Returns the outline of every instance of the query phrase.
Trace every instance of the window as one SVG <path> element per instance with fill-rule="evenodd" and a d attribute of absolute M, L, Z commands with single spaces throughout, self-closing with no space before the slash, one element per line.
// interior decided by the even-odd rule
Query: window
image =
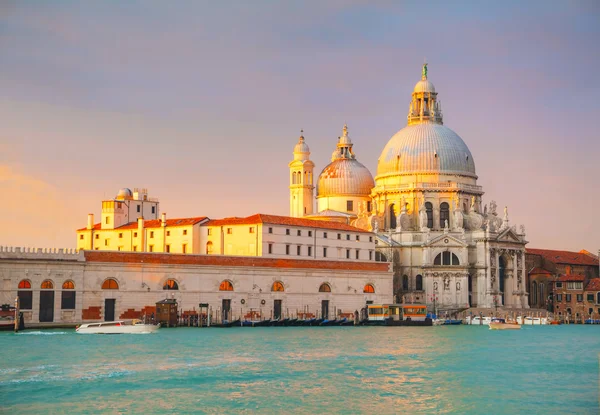
<path fill-rule="evenodd" d="M 19 300 L 20 307 L 21 309 L 30 310 L 32 309 L 33 290 L 31 292 L 31 284 L 28 280 L 24 280 L 19 283 L 19 291 L 17 292 Z M 24 291 L 23 289 L 27 289 L 29 291 Z"/>
<path fill-rule="evenodd" d="M 154 231 L 151 231 L 150 234 L 150 238 L 154 238 Z"/>
<path fill-rule="evenodd" d="M 153 245 L 149 245 L 148 250 L 149 252 L 153 252 L 154 251 L 154 247 Z"/>
<path fill-rule="evenodd" d="M 323 238 L 327 239 L 327 232 L 324 232 L 323 234 Z"/>
<path fill-rule="evenodd" d="M 347 210 L 348 212 L 352 212 L 353 210 L 353 201 L 349 200 L 351 201 L 347 201 Z"/>
<path fill-rule="evenodd" d="M 301 236 L 301 230 L 297 230 L 297 236 Z"/>
<path fill-rule="evenodd" d="M 312 237 L 312 232 L 310 229 L 308 232 L 308 236 L 311 237 Z"/>
<path fill-rule="evenodd" d="M 449 204 L 445 202 L 444 202 L 440 204 L 440 228 L 445 228 L 447 222 L 449 224 L 450 219 L 449 212 Z"/>
<path fill-rule="evenodd" d="M 95 239 L 99 239 L 99 234 L 96 234 L 95 237 Z"/>
<path fill-rule="evenodd" d="M 308 246 L 308 250 L 307 254 L 310 258 L 312 255 L 312 246 Z"/>
<path fill-rule="evenodd" d="M 277 281 L 275 282 L 274 282 L 272 286 L 271 291 L 278 292 L 284 292 L 284 287 L 282 283 L 283 282 Z"/>
<path fill-rule="evenodd" d="M 207 230 L 207 235 L 210 236 L 212 235 L 212 230 L 213 229 L 209 228 Z"/>
<path fill-rule="evenodd" d="M 319 288 L 319 292 L 331 292 L 331 288 L 329 284 L 325 283 L 322 283 Z"/>
<path fill-rule="evenodd" d="M 409 287 L 409 280 L 407 275 L 404 275 L 402 279 L 402 288 L 404 291 L 408 291 Z"/>
<path fill-rule="evenodd" d="M 589 308 L 588 310 L 588 314 L 591 315 L 593 314 L 593 308 Z"/>
<path fill-rule="evenodd" d="M 273 228 L 271 227 L 268 228 L 268 233 L 271 234 L 273 233 Z"/>
<path fill-rule="evenodd" d="M 206 253 L 207 255 L 211 255 L 213 252 L 213 245 L 212 241 L 208 241 L 206 244 Z"/>
<path fill-rule="evenodd" d="M 123 239 L 121 238 L 123 238 L 123 233 L 119 233 L 119 238 Z"/>
<path fill-rule="evenodd" d="M 325 246 L 323 249 L 323 257 L 327 257 L 327 249 Z"/>
<path fill-rule="evenodd" d="M 152 214 L 155 214 L 156 208 L 155 206 L 152 206 Z"/>
<path fill-rule="evenodd" d="M 337 235 L 337 239 L 340 240 L 341 240 L 341 235 L 339 232 Z"/>
<path fill-rule="evenodd" d="M 178 290 L 178 283 L 173 279 L 168 279 L 163 286 L 163 290 Z"/>
<path fill-rule="evenodd" d="M 119 251 L 123 251 L 124 246 L 123 248 L 123 246 L 118 246 L 117 250 Z"/>
<path fill-rule="evenodd" d="M 135 253 L 137 250 L 137 246 L 133 246 L 132 248 Z"/>
<path fill-rule="evenodd" d="M 166 245 L 166 252 L 169 253 L 170 253 L 170 245 Z"/>
<path fill-rule="evenodd" d="M 183 235 L 187 235 L 188 234 L 188 230 L 186 229 L 183 230 Z"/>
<path fill-rule="evenodd" d="M 76 293 L 74 290 L 75 287 L 73 281 L 65 281 L 62 286 L 63 290 L 61 294 L 61 309 L 71 310 L 76 308 L 75 305 Z"/>
<path fill-rule="evenodd" d="M 358 260 L 360 256 L 359 250 L 356 250 L 355 253 L 355 259 L 356 259 Z"/>
<path fill-rule="evenodd" d="M 583 294 L 577 294 L 577 302 L 583 302 Z"/>
<path fill-rule="evenodd" d="M 374 286 L 371 284 L 366 284 L 363 289 L 363 293 L 371 293 L 371 294 L 375 293 Z"/>
<path fill-rule="evenodd" d="M 20 289 L 31 289 L 31 285 L 30 281 L 26 280 L 23 280 L 19 282 L 18 287 Z"/>
<path fill-rule="evenodd" d="M 138 234 L 137 232 L 134 232 L 133 236 L 136 238 L 137 238 Z"/>
<path fill-rule="evenodd" d="M 182 253 L 185 253 L 183 254 L 187 253 L 187 244 L 182 244 Z"/>
<path fill-rule="evenodd" d="M 137 212 L 139 213 L 141 210 L 141 206 L 139 205 L 137 205 Z"/>
<path fill-rule="evenodd" d="M 79 239 L 82 240 L 84 239 L 84 235 L 80 235 Z"/>
<path fill-rule="evenodd" d="M 232 234 L 232 228 L 227 228 L 227 234 Z"/>
<path fill-rule="evenodd" d="M 120 288 L 119 287 L 118 282 L 114 279 L 110 278 L 106 280 L 105 280 L 102 285 L 101 288 L 104 289 L 116 290 Z"/>
<path fill-rule="evenodd" d="M 427 227 L 430 229 L 434 228 L 433 227 L 433 206 L 431 202 L 427 202 L 425 203 L 425 207 L 427 218 Z"/>
<path fill-rule="evenodd" d="M 300 256 L 301 254 L 301 246 L 299 246 L 301 245 L 297 246 L 297 255 Z"/>
<path fill-rule="evenodd" d="M 581 282 L 567 282 L 567 289 L 570 290 L 579 290 L 583 289 L 583 283 Z"/>
<path fill-rule="evenodd" d="M 594 294 L 589 294 L 588 292 L 587 297 L 587 301 L 590 302 L 594 302 Z"/>
<path fill-rule="evenodd" d="M 450 252 L 451 251 L 444 251 L 436 256 L 434 260 L 434 265 L 460 265 L 459 259 L 458 258 L 455 254 Z"/>
<path fill-rule="evenodd" d="M 109 246 L 110 240 L 111 239 L 105 239 L 104 242 L 105 242 L 105 246 Z"/>
<path fill-rule="evenodd" d="M 350 257 L 350 249 L 346 249 L 346 258 L 349 259 Z"/>
<path fill-rule="evenodd" d="M 371 201 L 368 201 L 367 204 L 367 211 L 370 212 L 372 211 L 372 205 Z"/>
<path fill-rule="evenodd" d="M 572 312 L 571 308 L 567 308 L 567 314 L 569 314 L 569 316 Z"/>
<path fill-rule="evenodd" d="M 566 294 L 565 297 L 566 302 L 569 303 L 571 302 L 571 294 Z"/>
<path fill-rule="evenodd" d="M 110 224 L 110 217 L 108 216 L 106 217 L 105 218 L 105 224 Z"/>
<path fill-rule="evenodd" d="M 270 243 L 268 245 L 268 253 L 271 254 L 273 253 L 273 245 L 274 244 Z"/>
<path fill-rule="evenodd" d="M 346 236 L 346 240 L 350 240 L 350 236 L 348 233 Z"/>
<path fill-rule="evenodd" d="M 556 282 L 555 285 L 556 283 L 556 288 L 563 288 L 563 286 L 562 282 Z"/>
<path fill-rule="evenodd" d="M 286 229 L 286 235 L 290 235 L 290 229 Z"/>
<path fill-rule="evenodd" d="M 231 282 L 227 280 L 223 280 L 225 281 L 222 281 L 219 287 L 219 290 L 222 291 L 233 291 L 233 286 Z"/>
<path fill-rule="evenodd" d="M 373 242 L 373 237 L 371 236 L 369 236 L 369 242 Z"/>
<path fill-rule="evenodd" d="M 254 234 L 255 232 L 255 228 L 253 227 L 249 227 L 249 232 L 250 234 Z"/>
<path fill-rule="evenodd" d="M 356 235 L 356 241 L 360 241 L 360 236 L 358 235 Z"/>
<path fill-rule="evenodd" d="M 289 255 L 290 253 L 290 245 L 286 245 L 286 255 Z"/>
<path fill-rule="evenodd" d="M 600 293 L 599 291 L 596 295 L 596 303 L 599 304 L 600 304 Z"/>
<path fill-rule="evenodd" d="M 168 236 L 170 236 L 170 231 L 167 231 L 166 234 Z"/>
<path fill-rule="evenodd" d="M 423 289 L 423 279 L 422 275 L 417 275 L 416 278 L 416 290 L 418 291 L 422 291 Z"/>
<path fill-rule="evenodd" d="M 373 251 L 369 251 L 369 261 L 372 261 L 373 253 Z"/>
<path fill-rule="evenodd" d="M 562 302 L 562 294 L 557 294 L 556 297 L 556 301 L 558 302 Z"/>

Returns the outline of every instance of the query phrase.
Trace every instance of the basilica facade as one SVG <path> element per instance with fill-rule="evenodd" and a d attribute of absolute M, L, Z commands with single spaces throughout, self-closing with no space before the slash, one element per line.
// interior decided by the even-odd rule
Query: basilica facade
<path fill-rule="evenodd" d="M 357 160 L 346 125 L 338 140 L 330 162 L 313 183 L 313 163 L 310 159 L 310 151 L 304 137 L 300 138 L 294 149 L 294 159 L 290 164 L 290 216 L 343 221 L 376 234 L 380 254 L 394 265 L 394 289 L 396 300 L 421 302 L 442 310 L 456 310 L 471 307 L 494 307 L 527 308 L 525 256 L 525 228 L 510 224 L 507 206 L 500 211 L 495 201 L 484 202 L 482 187 L 478 185 L 474 159 L 468 147 L 459 135 L 444 125 L 442 108 L 434 85 L 428 78 L 427 65 L 423 65 L 422 78 L 414 87 L 407 117 L 407 125 L 391 137 L 383 148 L 374 178 L 366 167 Z M 316 210 L 314 193 L 316 181 Z"/>

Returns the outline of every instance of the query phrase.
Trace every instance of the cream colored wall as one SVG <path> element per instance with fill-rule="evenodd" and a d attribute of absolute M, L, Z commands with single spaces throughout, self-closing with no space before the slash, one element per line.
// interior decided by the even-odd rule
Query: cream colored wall
<path fill-rule="evenodd" d="M 206 253 L 206 242 L 213 241 L 213 254 L 217 254 L 243 256 L 261 256 L 262 252 L 260 246 L 261 242 L 260 233 L 260 224 L 244 224 L 242 225 L 206 226 L 204 227 L 211 230 L 212 235 L 208 236 L 206 233 L 206 240 L 203 241 L 201 253 Z M 255 231 L 250 234 L 250 227 Z M 231 229 L 231 234 L 228 233 L 228 229 Z"/>
<path fill-rule="evenodd" d="M 332 210 L 357 215 L 361 203 L 371 201 L 371 197 L 369 196 L 360 197 L 356 196 L 336 196 L 332 197 L 331 196 L 327 197 L 317 197 L 317 211 L 320 212 L 326 210 Z M 353 210 L 348 212 L 347 208 L 347 201 L 353 201 Z"/>

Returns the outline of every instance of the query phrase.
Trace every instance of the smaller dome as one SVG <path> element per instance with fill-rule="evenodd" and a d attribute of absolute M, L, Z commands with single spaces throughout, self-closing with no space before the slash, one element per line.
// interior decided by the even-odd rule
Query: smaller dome
<path fill-rule="evenodd" d="M 123 188 L 121 189 L 120 189 L 117 195 L 116 199 L 125 200 L 123 199 L 128 199 L 133 197 L 133 195 L 132 191 L 128 188 Z"/>
<path fill-rule="evenodd" d="M 309 160 L 310 150 L 308 146 L 305 141 L 303 134 L 303 130 L 301 130 L 301 134 L 296 145 L 294 147 L 294 160 Z"/>
<path fill-rule="evenodd" d="M 413 93 L 427 93 L 425 92 L 435 93 L 435 88 L 432 82 L 431 82 L 427 79 L 422 79 L 418 82 L 417 82 L 414 88 Z"/>
<path fill-rule="evenodd" d="M 346 195 L 353 196 L 369 196 L 375 184 L 372 176 L 369 170 L 363 165 L 355 159 L 337 159 L 324 168 L 319 177 L 317 185 L 317 197 L 326 197 Z"/>

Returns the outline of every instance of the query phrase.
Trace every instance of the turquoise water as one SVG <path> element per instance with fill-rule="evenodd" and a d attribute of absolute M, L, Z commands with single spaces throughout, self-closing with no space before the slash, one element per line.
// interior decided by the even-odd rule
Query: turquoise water
<path fill-rule="evenodd" d="M 498 414 L 599 414 L 598 385 L 600 341 L 600 326 L 570 326 L 525 327 L 519 331 L 491 331 L 484 327 L 295 327 L 208 329 L 189 328 L 163 329 L 153 335 L 76 335 L 73 330 L 27 331 L 17 334 L 0 332 L 0 412 L 14 414 L 69 413 L 142 413 L 149 414 L 182 413 L 313 413 Z"/>

